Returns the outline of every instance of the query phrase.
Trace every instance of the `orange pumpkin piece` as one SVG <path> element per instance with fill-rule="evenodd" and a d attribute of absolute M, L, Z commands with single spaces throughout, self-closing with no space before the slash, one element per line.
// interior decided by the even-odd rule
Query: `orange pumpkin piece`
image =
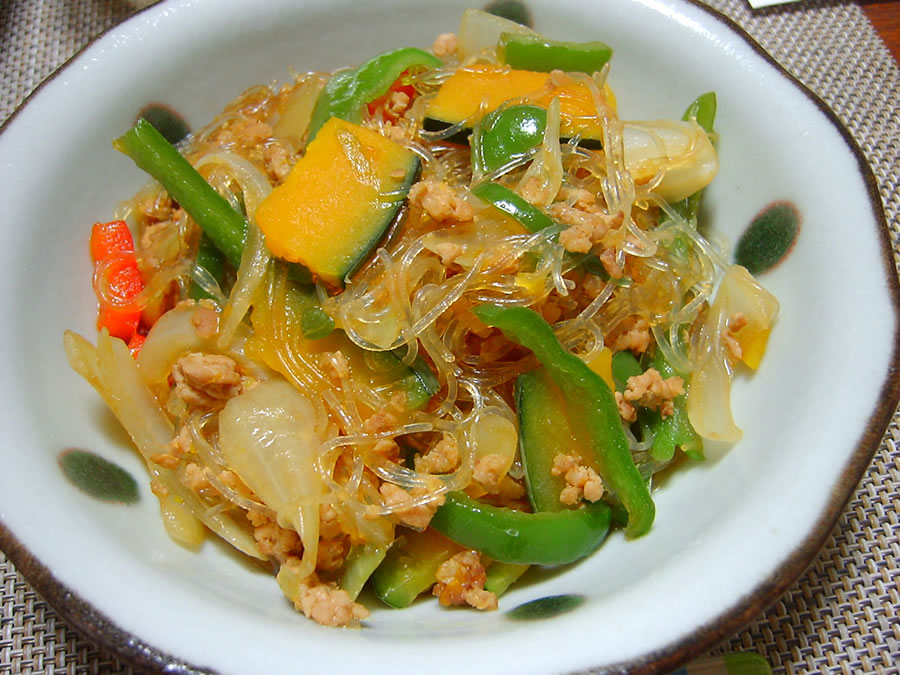
<path fill-rule="evenodd" d="M 278 186 L 260 205 L 256 213 L 256 222 L 266 236 L 267 245 L 274 255 L 288 261 L 302 263 L 321 279 L 333 285 L 340 285 L 369 255 L 390 225 L 405 200 L 419 169 L 419 159 L 412 151 L 370 129 L 336 118 L 325 123 L 282 185 Z"/>

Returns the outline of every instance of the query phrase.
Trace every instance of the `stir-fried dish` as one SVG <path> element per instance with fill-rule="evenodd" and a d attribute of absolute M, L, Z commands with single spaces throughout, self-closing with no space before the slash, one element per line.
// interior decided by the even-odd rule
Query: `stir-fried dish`
<path fill-rule="evenodd" d="M 593 553 L 614 527 L 631 539 L 648 533 L 656 515 L 651 489 L 655 474 L 678 462 L 703 460 L 703 439 L 739 440 L 728 399 L 733 370 L 759 367 L 778 302 L 697 229 L 701 193 L 717 173 L 714 93 L 701 95 L 673 120 L 622 121 L 607 78 L 612 52 L 606 44 L 553 42 L 516 23 L 470 9 L 457 34 L 441 34 L 430 51 L 404 47 L 335 73 L 298 74 L 289 84 L 253 87 L 234 100 L 212 123 L 173 146 L 144 118 L 113 144 L 154 178 L 108 222 L 95 224 L 90 237 L 99 309 L 97 345 L 69 331 L 64 342 L 71 366 L 97 390 L 124 426 L 144 458 L 168 534 L 186 546 L 197 546 L 210 530 L 251 558 L 273 565 L 283 594 L 305 615 L 324 625 L 353 625 L 370 614 L 357 597 L 367 583 L 387 606 L 404 607 L 429 590 L 444 604 L 488 609 L 531 566 L 568 564 Z"/>

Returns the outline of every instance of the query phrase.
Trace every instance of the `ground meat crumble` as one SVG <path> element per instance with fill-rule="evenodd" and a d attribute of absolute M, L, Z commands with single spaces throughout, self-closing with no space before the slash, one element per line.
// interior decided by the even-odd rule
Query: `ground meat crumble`
<path fill-rule="evenodd" d="M 490 453 L 479 458 L 475 463 L 473 471 L 473 478 L 489 493 L 498 493 L 500 490 L 500 484 L 506 473 L 507 462 L 500 454 Z"/>
<path fill-rule="evenodd" d="M 484 584 L 486 580 L 486 571 L 480 559 L 480 553 L 473 550 L 457 553 L 439 567 L 436 574 L 437 583 L 433 588 L 433 592 L 443 606 L 451 606 L 467 604 L 480 610 L 492 610 L 497 609 L 498 605 L 496 594 L 484 589 Z"/>
<path fill-rule="evenodd" d="M 630 350 L 636 354 L 642 354 L 649 348 L 651 341 L 650 326 L 646 318 L 634 315 L 622 321 L 616 328 L 611 337 L 611 350 L 616 351 Z"/>
<path fill-rule="evenodd" d="M 293 603 L 296 608 L 309 618 L 324 626 L 337 627 L 349 626 L 369 616 L 369 610 L 362 605 L 353 601 L 348 593 L 335 584 L 323 582 L 314 574 L 300 583 L 296 595 L 293 599 Z M 292 557 L 284 563 L 289 567 L 297 567 L 300 563 L 300 558 Z"/>
<path fill-rule="evenodd" d="M 652 410 L 659 410 L 662 417 L 671 416 L 674 412 L 673 399 L 684 393 L 683 381 L 681 377 L 675 376 L 664 379 L 656 369 L 651 368 L 640 375 L 630 377 L 627 382 L 627 387 L 622 396 L 626 402 L 635 402 L 639 405 Z"/>
<path fill-rule="evenodd" d="M 431 448 L 423 455 L 417 455 L 414 460 L 416 471 L 424 473 L 441 474 L 448 473 L 457 467 L 459 463 L 459 455 L 457 441 L 451 434 L 445 433 L 440 441 Z"/>
<path fill-rule="evenodd" d="M 427 179 L 413 185 L 409 193 L 409 202 L 414 206 L 422 208 L 431 218 L 440 223 L 449 224 L 470 221 L 474 218 L 474 211 L 469 203 L 457 194 L 453 188 L 444 182 Z"/>
<path fill-rule="evenodd" d="M 235 361 L 225 355 L 196 353 L 187 354 L 177 360 L 172 370 L 172 375 L 175 385 L 175 395 L 181 398 L 188 406 L 201 407 L 210 407 L 241 393 L 242 387 L 241 377 Z"/>
<path fill-rule="evenodd" d="M 437 509 L 444 503 L 444 496 L 441 495 L 423 504 L 399 509 L 393 513 L 401 523 L 417 530 L 424 530 L 428 525 Z M 416 488 L 409 492 L 391 483 L 384 483 L 379 487 L 379 492 L 382 496 L 385 506 L 400 506 L 411 501 L 416 497 L 422 496 L 430 491 L 420 488 Z"/>
<path fill-rule="evenodd" d="M 604 487 L 601 479 L 594 469 L 584 465 L 583 460 L 579 455 L 573 454 L 558 453 L 554 458 L 551 470 L 551 476 L 563 476 L 567 484 L 560 494 L 560 502 L 567 505 L 575 505 L 584 500 L 591 502 L 597 502 L 604 494 Z"/>
<path fill-rule="evenodd" d="M 740 360 L 743 356 L 743 351 L 740 342 L 733 336 L 748 324 L 746 316 L 741 312 L 737 312 L 729 318 L 726 326 L 722 331 L 721 337 L 723 344 L 733 359 Z"/>

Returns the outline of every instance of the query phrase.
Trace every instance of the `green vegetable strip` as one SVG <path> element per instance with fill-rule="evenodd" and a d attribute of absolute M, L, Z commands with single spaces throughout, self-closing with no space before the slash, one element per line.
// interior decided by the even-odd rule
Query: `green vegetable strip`
<path fill-rule="evenodd" d="M 591 74 L 600 70 L 611 59 L 613 49 L 601 41 L 579 43 L 553 41 L 536 34 L 521 34 L 505 33 L 501 35 L 500 48 L 503 62 L 516 69 L 543 72 L 549 72 L 556 69 L 568 72 L 580 72 Z"/>
<path fill-rule="evenodd" d="M 696 120 L 699 126 L 709 134 L 713 133 L 717 105 L 716 92 L 708 92 L 701 95 L 690 104 L 682 117 L 684 121 Z M 672 206 L 688 223 L 696 223 L 703 191 L 700 190 Z"/>
<path fill-rule="evenodd" d="M 152 125 L 142 118 L 127 132 L 113 142 L 114 147 L 131 158 L 137 166 L 157 180 L 169 194 L 201 228 L 204 234 L 235 268 L 239 268 L 248 226 L 245 217 L 236 211 Z M 297 290 L 303 296 L 306 307 L 303 326 L 305 336 L 311 339 L 327 335 L 333 327 L 333 322 L 318 306 L 318 300 L 313 289 Z M 308 271 L 301 266 L 291 265 L 289 274 L 292 279 L 308 278 Z M 313 334 L 305 333 L 308 326 L 313 329 Z"/>
<path fill-rule="evenodd" d="M 223 255 L 208 236 L 204 233 L 201 237 L 199 244 L 195 261 L 195 266 L 206 271 L 207 274 L 221 284 L 225 261 Z M 196 282 L 192 282 L 189 292 L 189 297 L 194 300 L 207 299 L 213 297 L 200 287 Z"/>
<path fill-rule="evenodd" d="M 483 304 L 474 308 L 475 316 L 488 325 L 500 328 L 508 338 L 531 350 L 563 392 L 573 417 L 583 420 L 603 479 L 607 485 L 623 503 L 630 517 L 625 534 L 630 538 L 638 537 L 649 531 L 655 516 L 655 507 L 648 489 L 634 463 L 619 415 L 614 395 L 602 378 L 577 357 L 565 350 L 556 338 L 551 327 L 539 314 L 528 308 Z"/>
<path fill-rule="evenodd" d="M 627 387 L 627 382 L 628 378 L 642 374 L 643 370 L 637 358 L 629 351 L 618 351 L 613 354 L 611 365 L 613 378 L 618 392 L 624 392 Z"/>
<path fill-rule="evenodd" d="M 433 530 L 427 529 L 422 532 L 410 532 L 396 539 L 384 560 L 371 575 L 372 587 L 377 596 L 386 604 L 395 608 L 406 608 L 422 593 L 435 584 L 437 569 L 446 561 L 461 550 L 459 546 Z"/>
<path fill-rule="evenodd" d="M 409 373 L 400 383 L 407 395 L 407 407 L 412 410 L 420 409 L 440 390 L 440 384 L 438 379 L 422 356 L 418 356 L 408 367 Z M 400 360 L 404 357 L 402 348 L 389 353 L 394 357 Z"/>
<path fill-rule="evenodd" d="M 640 418 L 642 427 L 652 434 L 653 439 L 651 453 L 654 458 L 661 461 L 671 460 L 677 447 L 681 447 L 682 451 L 693 459 L 703 459 L 703 444 L 702 439 L 692 426 L 689 420 L 686 408 L 686 395 L 680 395 L 673 400 L 674 411 L 672 415 L 662 418 L 659 411 L 642 410 Z M 648 367 L 656 369 L 664 379 L 680 374 L 667 361 L 661 351 L 657 349 Z"/>
<path fill-rule="evenodd" d="M 239 268 L 248 225 L 244 217 L 236 211 L 150 123 L 141 117 L 133 128 L 113 142 L 114 147 L 130 157 L 137 166 L 155 178 L 202 229 L 235 268 Z"/>
<path fill-rule="evenodd" d="M 334 320 L 320 307 L 318 295 L 312 287 L 293 283 L 289 283 L 285 297 L 285 309 L 293 315 L 295 321 L 299 320 L 302 332 L 305 338 L 312 340 L 327 337 L 334 329 Z"/>
<path fill-rule="evenodd" d="M 532 232 L 536 232 L 545 228 L 555 225 L 554 221 L 548 216 L 511 190 L 497 183 L 487 182 L 476 186 L 472 189 L 472 193 L 479 198 L 511 216 L 519 222 L 527 229 Z"/>
<path fill-rule="evenodd" d="M 529 565 L 523 564 L 516 564 L 497 562 L 493 562 L 488 567 L 486 571 L 486 579 L 484 585 L 484 589 L 493 593 L 499 597 L 528 570 Z"/>
<path fill-rule="evenodd" d="M 707 133 L 713 133 L 717 107 L 717 100 L 715 92 L 707 92 L 699 96 L 689 105 L 682 118 L 685 121 L 695 119 L 700 127 L 704 129 Z"/>
<path fill-rule="evenodd" d="M 381 54 L 377 56 L 355 69 L 340 71 L 331 76 L 320 94 L 313 111 L 308 129 L 308 137 L 311 141 L 325 122 L 333 116 L 356 124 L 362 120 L 362 107 L 385 94 L 404 71 L 414 68 L 431 69 L 441 67 L 442 63 L 436 56 L 418 48 L 407 47 Z"/>
<path fill-rule="evenodd" d="M 587 556 L 601 544 L 607 535 L 611 520 L 610 507 L 601 501 L 579 509 L 554 512 L 530 513 L 480 503 L 462 492 L 450 492 L 431 520 L 430 526 L 462 546 L 476 550 L 497 561 L 515 564 L 557 565 L 570 563 Z"/>
<path fill-rule="evenodd" d="M 515 387 L 515 401 L 519 424 L 519 445 L 528 497 L 534 510 L 538 512 L 553 512 L 568 509 L 560 500 L 560 494 L 567 484 L 563 476 L 553 476 L 551 472 L 555 456 L 559 453 L 563 453 L 578 445 L 570 423 L 567 407 L 561 391 L 553 382 L 544 367 L 517 376 Z"/>

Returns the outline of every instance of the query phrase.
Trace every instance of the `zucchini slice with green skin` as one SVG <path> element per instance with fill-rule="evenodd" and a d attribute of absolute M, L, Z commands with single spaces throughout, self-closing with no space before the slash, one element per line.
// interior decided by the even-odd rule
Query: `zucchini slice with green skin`
<path fill-rule="evenodd" d="M 377 596 L 387 605 L 394 608 L 406 608 L 422 593 L 428 590 L 436 581 L 436 572 L 441 565 L 463 549 L 439 533 L 429 528 L 422 532 L 411 532 L 395 543 L 388 553 L 385 559 L 372 575 L 372 585 Z"/>
<path fill-rule="evenodd" d="M 486 579 L 484 585 L 484 589 L 493 593 L 498 597 L 504 593 L 527 571 L 530 565 L 524 564 L 516 564 L 497 562 L 493 562 L 488 567 L 486 571 Z"/>
<path fill-rule="evenodd" d="M 578 444 L 569 420 L 565 401 L 550 377 L 542 368 L 519 375 L 515 385 L 515 397 L 519 420 L 520 448 L 528 496 L 535 511 L 560 511 L 568 508 L 560 502 L 560 493 L 567 486 L 563 476 L 552 476 L 551 471 L 555 456 L 559 453 L 567 453 L 576 449 Z"/>

